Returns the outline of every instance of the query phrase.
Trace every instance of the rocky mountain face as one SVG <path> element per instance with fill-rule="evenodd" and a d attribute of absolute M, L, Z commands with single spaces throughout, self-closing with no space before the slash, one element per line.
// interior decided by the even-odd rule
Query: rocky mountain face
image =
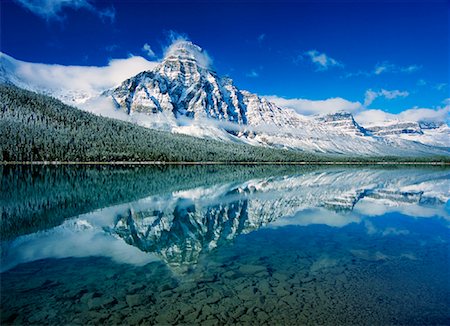
<path fill-rule="evenodd" d="M 256 126 L 264 124 L 270 124 L 278 126 L 298 126 L 298 116 L 293 112 L 282 109 L 270 102 L 246 91 L 239 90 L 230 78 L 221 78 L 212 70 L 202 65 L 198 58 L 202 55 L 202 49 L 190 42 L 180 42 L 172 45 L 163 61 L 154 70 L 143 72 L 125 81 L 117 88 L 107 91 L 105 95 L 111 96 L 118 108 L 125 110 L 128 114 L 139 113 L 153 114 L 163 112 L 171 112 L 175 118 L 189 118 L 197 120 L 210 119 L 234 123 L 246 126 Z"/>
<path fill-rule="evenodd" d="M 125 81 L 116 88 L 106 91 L 103 95 L 112 99 L 117 109 L 131 116 L 147 115 L 154 122 L 163 120 L 162 127 L 167 129 L 167 125 L 173 125 L 170 131 L 223 140 L 243 141 L 256 145 L 271 146 L 313 152 L 360 155 L 422 155 L 437 154 L 446 155 L 449 151 L 397 138 L 387 138 L 383 136 L 399 132 L 414 131 L 414 126 L 407 124 L 386 129 L 376 126 L 369 130 L 359 125 L 350 113 L 342 112 L 320 116 L 307 117 L 299 114 L 291 109 L 281 108 L 266 99 L 236 87 L 230 78 L 221 78 L 205 63 L 203 50 L 190 42 L 184 41 L 173 44 L 168 50 L 165 59 L 151 71 L 145 71 Z M 158 128 L 157 124 L 152 124 L 152 128 Z"/>
<path fill-rule="evenodd" d="M 320 116 L 316 119 L 322 123 L 333 128 L 339 129 L 350 134 L 353 134 L 357 136 L 365 136 L 369 135 L 368 131 L 357 123 L 354 118 L 353 115 L 347 112 L 338 112 L 338 113 L 323 115 L 325 116 Z"/>
<path fill-rule="evenodd" d="M 450 149 L 450 128 L 443 122 L 439 123 L 431 121 L 421 121 L 417 122 L 411 121 L 386 121 L 385 122 L 367 125 L 363 126 L 368 132 L 374 136 L 389 139 L 397 138 L 429 145 L 431 146 Z"/>
<path fill-rule="evenodd" d="M 415 134 L 419 135 L 423 134 L 422 128 L 418 122 L 408 122 L 396 121 L 398 122 L 387 123 L 379 125 L 373 125 L 367 128 L 373 135 L 380 136 L 392 135 L 407 134 Z"/>

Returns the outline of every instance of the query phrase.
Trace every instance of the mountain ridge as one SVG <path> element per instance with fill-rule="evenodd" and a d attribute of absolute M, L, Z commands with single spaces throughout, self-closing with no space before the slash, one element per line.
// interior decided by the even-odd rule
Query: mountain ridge
<path fill-rule="evenodd" d="M 349 112 L 338 112 L 315 116 L 304 116 L 288 108 L 282 108 L 261 96 L 238 88 L 230 77 L 220 77 L 211 67 L 209 56 L 198 46 L 189 41 L 177 41 L 167 50 L 164 59 L 151 69 L 143 71 L 125 80 L 117 86 L 103 91 L 99 95 L 90 98 L 87 94 L 68 93 L 63 96 L 58 92 L 54 95 L 65 100 L 73 95 L 73 99 L 67 102 L 85 101 L 79 107 L 97 114 L 131 122 L 148 128 L 155 129 L 202 138 L 238 143 L 293 150 L 302 152 L 365 156 L 411 156 L 450 155 L 450 143 L 446 138 L 450 137 L 450 128 L 431 123 L 414 123 L 410 126 L 400 121 L 396 127 L 383 125 L 377 126 L 361 126 Z M 13 58 L 8 56 L 2 56 L 1 81 L 25 86 L 27 85 L 9 76 L 5 62 Z"/>
<path fill-rule="evenodd" d="M 231 78 L 221 78 L 213 71 L 196 61 L 201 49 L 190 42 L 185 41 L 178 44 L 181 50 L 171 48 L 163 60 L 151 71 L 143 72 L 126 80 L 120 85 L 103 93 L 114 101 L 117 110 L 123 110 L 130 116 L 143 113 L 151 117 L 164 116 L 164 126 L 172 125 L 171 131 L 188 134 L 193 133 L 205 137 L 213 138 L 225 131 L 240 140 L 251 144 L 311 152 L 341 154 L 353 154 L 366 156 L 375 155 L 427 155 L 431 153 L 450 154 L 450 145 L 439 148 L 446 144 L 441 141 L 436 147 L 430 139 L 425 145 L 415 138 L 413 142 L 403 138 L 387 137 L 381 133 L 374 132 L 358 124 L 351 113 L 342 112 L 310 117 L 303 116 L 291 109 L 282 108 L 260 96 L 236 87 Z M 190 48 L 194 49 L 195 53 L 189 53 Z M 230 123 L 225 127 L 220 124 Z M 163 112 L 170 115 L 163 116 Z M 158 124 L 152 127 L 159 128 Z M 203 131 L 208 127 L 208 132 Z M 221 139 L 227 138 L 222 135 Z"/>

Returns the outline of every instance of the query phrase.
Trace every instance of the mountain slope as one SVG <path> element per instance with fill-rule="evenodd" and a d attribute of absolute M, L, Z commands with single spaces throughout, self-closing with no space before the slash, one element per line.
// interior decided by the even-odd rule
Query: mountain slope
<path fill-rule="evenodd" d="M 68 106 L 57 100 L 46 96 L 23 90 L 13 86 L 0 85 L 0 151 L 0 161 L 132 161 L 220 161 L 224 162 L 239 161 L 243 162 L 256 161 L 299 161 L 324 159 L 318 156 L 240 144 L 230 146 L 226 143 L 147 129 L 133 124 L 97 116 Z"/>
<path fill-rule="evenodd" d="M 291 109 L 281 108 L 269 101 L 249 92 L 238 89 L 230 78 L 221 78 L 210 68 L 202 64 L 202 50 L 190 42 L 182 41 L 172 45 L 162 62 L 150 71 L 146 71 L 128 79 L 117 87 L 103 93 L 103 95 L 112 99 L 117 109 L 134 118 L 135 122 L 154 128 L 160 128 L 178 133 L 190 134 L 202 137 L 247 142 L 251 144 L 285 148 L 310 152 L 368 156 L 450 155 L 449 146 L 442 148 L 428 145 L 402 138 L 383 137 L 384 134 L 372 133 L 360 126 L 349 113 L 340 112 L 323 116 L 308 117 L 300 115 Z"/>
<path fill-rule="evenodd" d="M 409 121 L 397 121 L 386 121 L 382 123 L 375 123 L 365 126 L 365 129 L 372 133 L 374 135 L 389 138 L 399 138 L 407 140 L 414 141 L 433 146 L 442 147 L 450 147 L 450 128 L 444 123 L 439 123 L 421 122 L 421 123 Z"/>

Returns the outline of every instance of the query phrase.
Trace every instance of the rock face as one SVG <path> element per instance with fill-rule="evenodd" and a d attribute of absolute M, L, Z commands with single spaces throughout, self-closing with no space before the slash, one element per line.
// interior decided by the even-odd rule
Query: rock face
<path fill-rule="evenodd" d="M 381 123 L 366 125 L 363 127 L 374 136 L 378 137 L 382 137 L 385 139 L 402 139 L 417 142 L 431 146 L 445 148 L 450 148 L 450 128 L 443 122 L 440 123 L 432 121 L 421 121 L 417 122 L 399 121 L 386 121 Z"/>
<path fill-rule="evenodd" d="M 220 204 L 203 207 L 186 198 L 178 198 L 172 211 L 164 210 L 145 210 L 137 212 L 130 210 L 126 213 L 119 216 L 116 225 L 109 231 L 124 239 L 127 243 L 137 247 L 142 251 L 158 253 L 173 269 L 181 271 L 197 263 L 201 253 L 211 250 L 223 243 L 231 240 L 240 234 L 248 233 L 265 225 L 275 218 L 273 215 L 266 214 L 261 217 L 255 216 L 251 210 L 248 199 L 244 197 L 227 204 Z"/>
<path fill-rule="evenodd" d="M 381 136 L 393 135 L 406 134 L 413 134 L 422 135 L 423 133 L 422 129 L 419 123 L 415 122 L 408 122 L 396 121 L 398 122 L 393 122 L 380 125 L 374 125 L 366 128 L 374 135 Z"/>
<path fill-rule="evenodd" d="M 345 132 L 359 136 L 367 136 L 368 134 L 367 130 L 358 124 L 354 119 L 353 115 L 347 112 L 337 112 L 339 113 L 329 114 L 320 117 L 319 116 L 317 120 L 333 128 L 337 128 Z"/>
<path fill-rule="evenodd" d="M 262 97 L 236 87 L 230 78 L 221 78 L 210 67 L 207 55 L 202 49 L 188 41 L 181 41 L 173 44 L 168 50 L 164 59 L 152 70 L 142 72 L 135 76 L 126 80 L 116 88 L 106 91 L 103 95 L 110 97 L 115 104 L 117 109 L 125 112 L 130 116 L 144 113 L 151 121 L 142 124 L 156 129 L 160 120 L 171 119 L 160 127 L 165 129 L 171 124 L 171 131 L 186 134 L 223 140 L 243 141 L 258 145 L 280 147 L 311 152 L 362 155 L 425 155 L 439 151 L 427 146 L 402 139 L 386 138 L 382 136 L 400 132 L 413 132 L 417 130 L 408 124 L 386 129 L 377 127 L 367 130 L 358 124 L 349 112 L 340 112 L 323 116 L 307 117 L 299 114 L 292 109 L 282 108 Z M 420 132 L 420 126 L 416 126 Z"/>
<path fill-rule="evenodd" d="M 244 125 L 256 126 L 262 124 L 273 124 L 279 126 L 298 126 L 296 114 L 280 108 L 266 100 L 248 92 L 239 90 L 230 78 L 221 78 L 205 64 L 205 55 L 202 49 L 190 42 L 185 41 L 174 44 L 168 51 L 165 58 L 154 70 L 143 72 L 123 82 L 120 86 L 105 93 L 112 97 L 118 108 L 125 110 L 129 115 L 136 112 L 147 113 L 171 112 L 176 119 L 184 117 L 198 120 L 208 118 Z"/>

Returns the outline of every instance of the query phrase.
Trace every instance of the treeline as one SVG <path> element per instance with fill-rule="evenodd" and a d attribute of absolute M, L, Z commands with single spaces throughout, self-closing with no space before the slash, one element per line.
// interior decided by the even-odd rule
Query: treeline
<path fill-rule="evenodd" d="M 176 162 L 184 161 L 257 162 L 314 161 L 324 159 L 318 155 L 239 144 L 233 144 L 148 129 L 134 124 L 94 115 L 66 105 L 60 101 L 48 96 L 38 94 L 8 85 L 0 85 L 0 161 L 94 161 L 102 162 L 119 161 L 153 161 Z"/>

